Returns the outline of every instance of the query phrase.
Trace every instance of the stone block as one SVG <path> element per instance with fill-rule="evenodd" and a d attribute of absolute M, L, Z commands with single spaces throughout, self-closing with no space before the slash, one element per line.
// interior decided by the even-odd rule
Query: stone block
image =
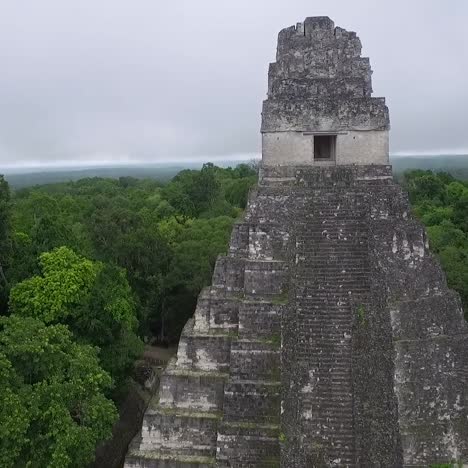
<path fill-rule="evenodd" d="M 231 296 L 228 294 L 219 294 L 219 290 L 212 288 L 210 302 L 209 327 L 212 332 L 219 332 L 236 333 L 238 328 L 238 313 L 240 298 L 236 296 Z"/>
<path fill-rule="evenodd" d="M 211 457 L 197 457 L 169 455 L 156 452 L 150 453 L 137 450 L 130 452 L 125 461 L 124 468 L 213 468 L 215 459 Z"/>
<path fill-rule="evenodd" d="M 227 291 L 241 291 L 244 285 L 244 268 L 245 260 L 236 258 L 235 257 L 219 256 L 216 262 L 212 281 L 213 287 L 223 288 Z"/>
<path fill-rule="evenodd" d="M 283 228 L 277 225 L 265 223 L 261 225 L 252 225 L 249 230 L 249 239 L 248 260 L 263 260 L 267 261 L 278 260 L 287 260 L 287 248 L 289 244 L 290 234 Z"/>
<path fill-rule="evenodd" d="M 256 260 L 246 262 L 244 277 L 244 290 L 246 295 L 253 296 L 263 296 L 268 297 L 284 294 L 287 288 L 287 279 L 288 266 L 285 262 L 279 261 L 262 261 Z"/>
<path fill-rule="evenodd" d="M 393 338 L 395 341 L 404 340 L 425 340 L 433 338 L 463 334 L 468 335 L 468 325 L 464 319 L 462 307 L 458 294 L 453 291 L 448 291 L 444 294 L 435 294 L 421 297 L 417 299 L 395 303 L 391 305 L 390 310 L 391 321 L 393 332 Z"/>
<path fill-rule="evenodd" d="M 281 387 L 279 382 L 258 381 L 254 382 L 247 381 L 237 382 L 230 381 L 226 384 L 224 395 L 224 420 L 227 422 L 253 422 L 261 424 L 266 423 L 278 424 L 280 416 L 280 394 Z"/>
<path fill-rule="evenodd" d="M 283 305 L 265 301 L 244 301 L 239 306 L 239 337 L 243 339 L 260 339 L 277 341 L 281 333 L 281 313 Z M 286 297 L 277 296 L 278 301 L 284 301 Z"/>
<path fill-rule="evenodd" d="M 163 453 L 194 456 L 214 456 L 217 436 L 218 421 L 221 416 L 213 415 L 207 415 L 193 411 L 189 412 L 178 412 L 174 410 L 166 410 L 159 409 L 147 411 L 144 418 L 139 449 L 146 452 L 157 451 Z"/>
<path fill-rule="evenodd" d="M 245 258 L 248 256 L 249 234 L 249 224 L 243 223 L 242 222 L 234 224 L 233 229 L 231 236 L 229 248 L 229 255 L 236 257 Z"/>
<path fill-rule="evenodd" d="M 222 411 L 223 405 L 223 396 L 225 380 L 227 376 L 223 374 L 185 371 L 171 370 L 162 374 L 159 395 L 160 396 L 159 403 L 163 408 L 169 408 L 192 409 L 198 411 Z"/>
<path fill-rule="evenodd" d="M 204 371 L 225 372 L 229 370 L 231 343 L 231 337 L 227 335 L 215 334 L 210 334 L 202 335 L 193 333 L 188 335 L 182 335 L 180 339 L 177 355 L 177 369 L 190 369 Z"/>
<path fill-rule="evenodd" d="M 226 461 L 230 467 L 244 467 L 249 466 L 263 468 L 278 468 L 280 457 L 279 434 L 279 430 L 278 426 L 270 425 L 263 425 L 254 423 L 238 424 L 221 423 L 219 431 L 217 460 L 221 462 Z"/>
<path fill-rule="evenodd" d="M 231 353 L 230 372 L 232 380 L 249 380 L 280 381 L 280 343 L 275 341 L 271 342 L 254 340 L 240 340 L 232 343 Z"/>

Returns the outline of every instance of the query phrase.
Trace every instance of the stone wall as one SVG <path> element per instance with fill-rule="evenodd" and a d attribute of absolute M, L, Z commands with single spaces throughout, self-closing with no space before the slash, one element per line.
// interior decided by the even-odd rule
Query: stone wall
<path fill-rule="evenodd" d="M 262 133 L 262 145 L 267 165 L 299 165 L 303 164 L 324 165 L 343 165 L 351 160 L 360 165 L 372 164 L 378 161 L 383 164 L 389 164 L 389 138 L 388 131 L 368 130 L 370 131 L 349 131 L 336 134 L 336 158 L 332 161 L 313 161 L 314 155 L 313 133 L 290 131 Z"/>

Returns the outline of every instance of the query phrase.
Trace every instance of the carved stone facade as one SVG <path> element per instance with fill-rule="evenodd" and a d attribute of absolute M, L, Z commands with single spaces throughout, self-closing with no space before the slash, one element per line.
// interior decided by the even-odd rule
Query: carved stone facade
<path fill-rule="evenodd" d="M 142 430 L 130 447 L 125 464 L 127 468 L 277 467 L 288 468 L 334 467 L 420 467 L 468 459 L 468 331 L 458 295 L 448 288 L 438 261 L 430 254 L 423 226 L 411 217 L 407 196 L 393 180 L 390 166 L 383 164 L 326 165 L 298 164 L 286 157 L 279 165 L 265 159 L 257 188 L 251 192 L 244 220 L 234 226 L 228 255 L 218 258 L 211 286 L 201 292 L 195 314 L 182 333 L 177 356 L 163 374 L 160 391 L 146 412 Z M 371 105 L 368 61 L 359 58 L 360 43 L 354 34 L 336 28 L 333 41 L 342 38 L 351 51 L 341 56 L 348 70 L 355 70 L 355 85 L 348 90 L 355 99 L 367 100 L 367 124 L 376 132 L 386 132 L 389 124 L 384 104 Z M 327 18 L 310 18 L 303 25 L 280 33 L 278 57 L 289 52 L 291 36 L 329 38 L 332 22 Z M 306 90 L 272 79 L 278 72 L 270 73 L 270 96 L 264 109 L 263 130 L 281 133 L 268 112 L 275 108 L 273 94 L 284 104 L 290 92 L 294 119 L 295 96 Z M 326 53 L 314 62 L 317 70 L 334 67 L 333 55 Z M 336 86 L 340 89 L 341 78 L 337 75 Z"/>
<path fill-rule="evenodd" d="M 388 141 L 389 117 L 384 98 L 372 97 L 371 71 L 369 59 L 361 56 L 361 43 L 355 32 L 350 32 L 338 27 L 327 17 L 313 17 L 279 32 L 276 62 L 269 67 L 268 99 L 264 102 L 262 115 L 263 163 L 267 165 L 285 164 L 308 165 L 388 164 Z M 320 140 L 325 143 L 329 141 L 330 151 L 322 155 Z"/>

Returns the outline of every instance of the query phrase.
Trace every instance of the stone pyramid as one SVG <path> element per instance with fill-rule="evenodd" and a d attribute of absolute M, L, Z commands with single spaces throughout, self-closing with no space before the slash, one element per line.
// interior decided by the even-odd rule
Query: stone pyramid
<path fill-rule="evenodd" d="M 273 467 L 292 468 L 329 467 L 423 467 L 439 463 L 468 461 L 468 331 L 458 295 L 449 289 L 439 263 L 429 251 L 424 227 L 411 216 L 407 196 L 394 181 L 388 161 L 389 114 L 384 99 L 372 97 L 370 60 L 360 57 L 361 44 L 355 33 L 336 27 L 328 17 L 315 17 L 279 32 L 277 62 L 270 65 L 268 95 L 262 110 L 263 162 L 257 188 L 251 191 L 244 220 L 234 226 L 228 255 L 217 259 L 212 285 L 201 292 L 195 314 L 183 329 L 177 355 L 162 375 L 159 393 L 146 412 L 141 432 L 131 444 L 124 467 L 130 468 Z"/>

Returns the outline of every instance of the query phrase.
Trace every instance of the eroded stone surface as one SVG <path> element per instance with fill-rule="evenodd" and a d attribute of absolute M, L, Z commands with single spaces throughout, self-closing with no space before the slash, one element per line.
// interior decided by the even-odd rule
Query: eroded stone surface
<path fill-rule="evenodd" d="M 389 115 L 384 98 L 372 97 L 371 69 L 369 59 L 361 56 L 361 43 L 356 34 L 337 27 L 328 17 L 315 17 L 279 32 L 276 62 L 270 65 L 268 77 L 268 99 L 264 101 L 262 114 L 263 162 L 268 165 L 285 164 L 297 165 L 360 164 L 388 164 L 388 143 Z M 328 160 L 316 160 L 317 150 L 314 139 L 321 135 L 333 136 L 333 156 Z"/>

